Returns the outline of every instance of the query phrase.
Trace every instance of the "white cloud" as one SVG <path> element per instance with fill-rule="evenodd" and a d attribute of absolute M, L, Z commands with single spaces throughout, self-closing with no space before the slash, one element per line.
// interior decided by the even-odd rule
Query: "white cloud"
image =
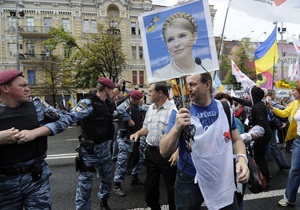
<path fill-rule="evenodd" d="M 226 23 L 224 34 L 225 37 L 230 40 L 239 40 L 244 37 L 248 37 L 252 41 L 264 41 L 272 31 L 274 27 L 273 23 L 252 17 L 248 15 L 244 12 L 239 11 L 229 8 Z M 214 6 L 217 11 L 214 22 L 214 35 L 219 37 L 222 33 L 226 12 L 229 0 L 209 0 L 209 4 Z M 286 33 L 283 33 L 283 38 L 289 40 L 289 36 L 295 35 L 296 38 L 298 38 L 300 34 L 300 24 L 283 23 L 283 27 L 285 27 L 287 31 Z M 178 0 L 152 0 L 153 4 L 161 5 L 170 6 L 177 4 Z M 277 40 L 281 39 L 281 36 L 278 34 Z M 281 23 L 279 23 L 277 27 L 281 27 Z"/>
<path fill-rule="evenodd" d="M 225 27 L 224 36 L 228 39 L 239 40 L 244 37 L 248 37 L 252 41 L 264 41 L 272 31 L 274 28 L 273 22 L 266 21 L 261 19 L 258 19 L 248 15 L 244 12 L 239 11 L 229 8 Z M 222 33 L 227 8 L 229 0 L 209 0 L 209 4 L 214 6 L 217 11 L 214 22 L 214 35 L 219 37 Z M 289 39 L 289 36 L 295 34 L 298 39 L 300 32 L 300 24 L 283 23 L 283 27 L 286 27 L 287 32 L 282 34 L 284 39 Z M 278 33 L 277 37 L 278 41 L 281 37 Z M 278 27 L 281 27 L 281 23 L 278 23 Z M 266 34 L 263 33 L 266 32 Z"/>
<path fill-rule="evenodd" d="M 152 3 L 156 5 L 173 6 L 172 5 L 178 4 L 176 3 L 179 1 L 175 0 L 152 0 Z"/>

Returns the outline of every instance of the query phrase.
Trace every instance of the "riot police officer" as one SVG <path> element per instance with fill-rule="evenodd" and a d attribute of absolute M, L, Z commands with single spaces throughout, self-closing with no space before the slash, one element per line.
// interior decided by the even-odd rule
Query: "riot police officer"
<path fill-rule="evenodd" d="M 113 97 L 113 91 L 116 87 L 114 83 L 108 78 L 99 78 L 96 89 L 96 93 L 92 92 L 87 98 L 79 101 L 76 107 L 70 111 L 70 115 L 74 118 L 74 121 L 82 120 L 82 132 L 79 138 L 80 144 L 78 149 L 79 155 L 77 158 L 77 168 L 80 172 L 76 194 L 76 209 L 91 209 L 91 195 L 93 179 L 95 170 L 98 173 L 100 185 L 98 195 L 100 202 L 100 209 L 109 210 L 110 208 L 107 201 L 111 194 L 112 172 L 112 168 L 110 154 L 110 144 L 108 140 L 112 139 L 113 136 L 108 136 L 114 134 L 113 118 L 110 106 L 110 97 Z"/>
<path fill-rule="evenodd" d="M 130 147 L 133 143 L 133 141 L 130 141 L 129 136 L 139 130 L 142 126 L 142 111 L 147 112 L 147 106 L 140 106 L 143 96 L 142 92 L 133 89 L 130 93 L 130 98 L 123 102 L 117 108 L 119 120 L 117 136 L 118 153 L 115 172 L 114 177 L 114 183 L 113 192 L 118 196 L 122 197 L 126 196 L 126 192 L 122 189 L 121 185 L 124 181 L 126 172 L 129 155 Z M 132 172 L 133 177 L 135 180 L 131 183 L 136 185 L 141 183 L 137 176 L 141 172 L 142 166 L 142 161 L 137 161 L 139 164 L 136 165 Z M 139 158 L 140 154 L 136 154 L 137 158 Z"/>
<path fill-rule="evenodd" d="M 47 136 L 56 134 L 66 129 L 70 123 L 69 118 L 58 111 L 39 98 L 30 99 L 30 91 L 27 80 L 23 76 L 21 70 L 6 70 L 0 72 L 0 130 L 11 133 L 1 140 L 0 151 L 0 210 L 21 209 L 51 209 L 52 202 L 50 196 L 50 185 L 49 178 L 51 173 L 45 160 L 47 147 Z"/>

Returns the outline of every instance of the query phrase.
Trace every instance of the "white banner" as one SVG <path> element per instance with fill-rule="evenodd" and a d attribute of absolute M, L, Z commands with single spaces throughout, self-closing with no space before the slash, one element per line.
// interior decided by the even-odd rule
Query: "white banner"
<path fill-rule="evenodd" d="M 294 37 L 292 36 L 291 35 L 292 41 L 293 43 L 296 51 L 299 56 L 300 54 L 300 41 Z"/>
<path fill-rule="evenodd" d="M 276 22 L 293 23 L 299 24 L 300 16 L 300 1 L 298 0 L 231 0 L 231 7 L 234 9 L 246 12 L 247 14 L 256 18 L 264 19 L 264 20 Z"/>
<path fill-rule="evenodd" d="M 298 61 L 297 59 L 296 63 L 290 65 L 289 68 L 288 73 L 289 71 L 289 76 L 292 82 L 293 81 L 299 81 L 300 77 L 299 79 L 299 68 Z"/>
<path fill-rule="evenodd" d="M 236 78 L 237 82 L 241 82 L 244 89 L 247 89 L 247 87 L 255 86 L 256 84 L 240 70 L 237 66 L 233 60 L 231 60 L 232 68 L 232 76 L 233 74 Z"/>

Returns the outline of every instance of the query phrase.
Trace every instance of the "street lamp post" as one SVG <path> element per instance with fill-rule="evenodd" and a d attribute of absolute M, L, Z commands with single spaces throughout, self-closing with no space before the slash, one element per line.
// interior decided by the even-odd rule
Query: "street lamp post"
<path fill-rule="evenodd" d="M 278 32 L 280 33 L 281 37 L 281 79 L 285 78 L 284 77 L 283 61 L 284 54 L 283 49 L 283 33 L 286 32 L 286 28 L 283 28 L 283 24 L 281 21 L 281 27 L 282 28 L 278 27 Z"/>
<path fill-rule="evenodd" d="M 16 65 L 18 70 L 20 70 L 20 62 L 19 45 L 19 20 L 18 22 L 19 16 L 19 7 L 24 7 L 24 5 L 21 0 L 16 0 L 16 12 L 15 16 L 16 20 Z"/>
<path fill-rule="evenodd" d="M 265 34 L 266 34 L 265 30 L 257 39 L 258 42 L 259 40 L 259 38 L 263 36 Z"/>
<path fill-rule="evenodd" d="M 246 38 L 252 33 L 254 33 L 254 31 L 250 31 L 246 36 Z"/>
<path fill-rule="evenodd" d="M 264 32 L 256 39 L 257 41 L 257 47 L 261 46 L 260 45 L 259 38 L 263 35 L 267 33 L 265 32 Z"/>
<path fill-rule="evenodd" d="M 18 33 L 19 23 L 18 19 L 19 5 L 18 0 L 16 2 L 16 17 L 15 15 L 16 21 L 16 60 L 17 70 L 20 70 L 20 66 L 19 57 L 20 59 L 19 52 L 19 31 Z"/>

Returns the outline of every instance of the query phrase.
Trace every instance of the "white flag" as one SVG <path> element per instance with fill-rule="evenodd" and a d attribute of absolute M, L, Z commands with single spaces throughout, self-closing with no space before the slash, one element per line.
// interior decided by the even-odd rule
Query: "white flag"
<path fill-rule="evenodd" d="M 62 93 L 62 103 L 63 107 L 66 107 L 66 103 L 65 98 L 63 92 Z"/>
<path fill-rule="evenodd" d="M 291 77 L 291 81 L 299 81 L 300 77 L 299 79 L 299 68 L 298 61 L 297 59 L 296 63 L 290 65 L 289 70 L 290 73 L 290 66 L 291 68 L 291 73 L 292 71 Z"/>
<path fill-rule="evenodd" d="M 288 70 L 288 77 L 290 77 L 294 74 L 293 73 L 294 64 L 290 64 Z"/>
<path fill-rule="evenodd" d="M 244 89 L 246 89 L 248 87 L 255 86 L 256 84 L 240 70 L 234 62 L 235 61 L 231 60 L 232 68 L 232 76 L 233 74 L 236 78 L 237 82 L 241 82 Z"/>
<path fill-rule="evenodd" d="M 231 7 L 234 9 L 246 12 L 247 14 L 251 16 L 269 21 L 276 22 L 294 23 L 299 24 L 300 16 L 300 1 L 298 0 L 242 0 L 231 0 Z"/>
<path fill-rule="evenodd" d="M 237 97 L 233 89 L 231 89 L 231 93 L 230 96 L 233 97 Z"/>
<path fill-rule="evenodd" d="M 291 36 L 295 49 L 298 55 L 300 54 L 300 41 L 292 36 Z"/>

